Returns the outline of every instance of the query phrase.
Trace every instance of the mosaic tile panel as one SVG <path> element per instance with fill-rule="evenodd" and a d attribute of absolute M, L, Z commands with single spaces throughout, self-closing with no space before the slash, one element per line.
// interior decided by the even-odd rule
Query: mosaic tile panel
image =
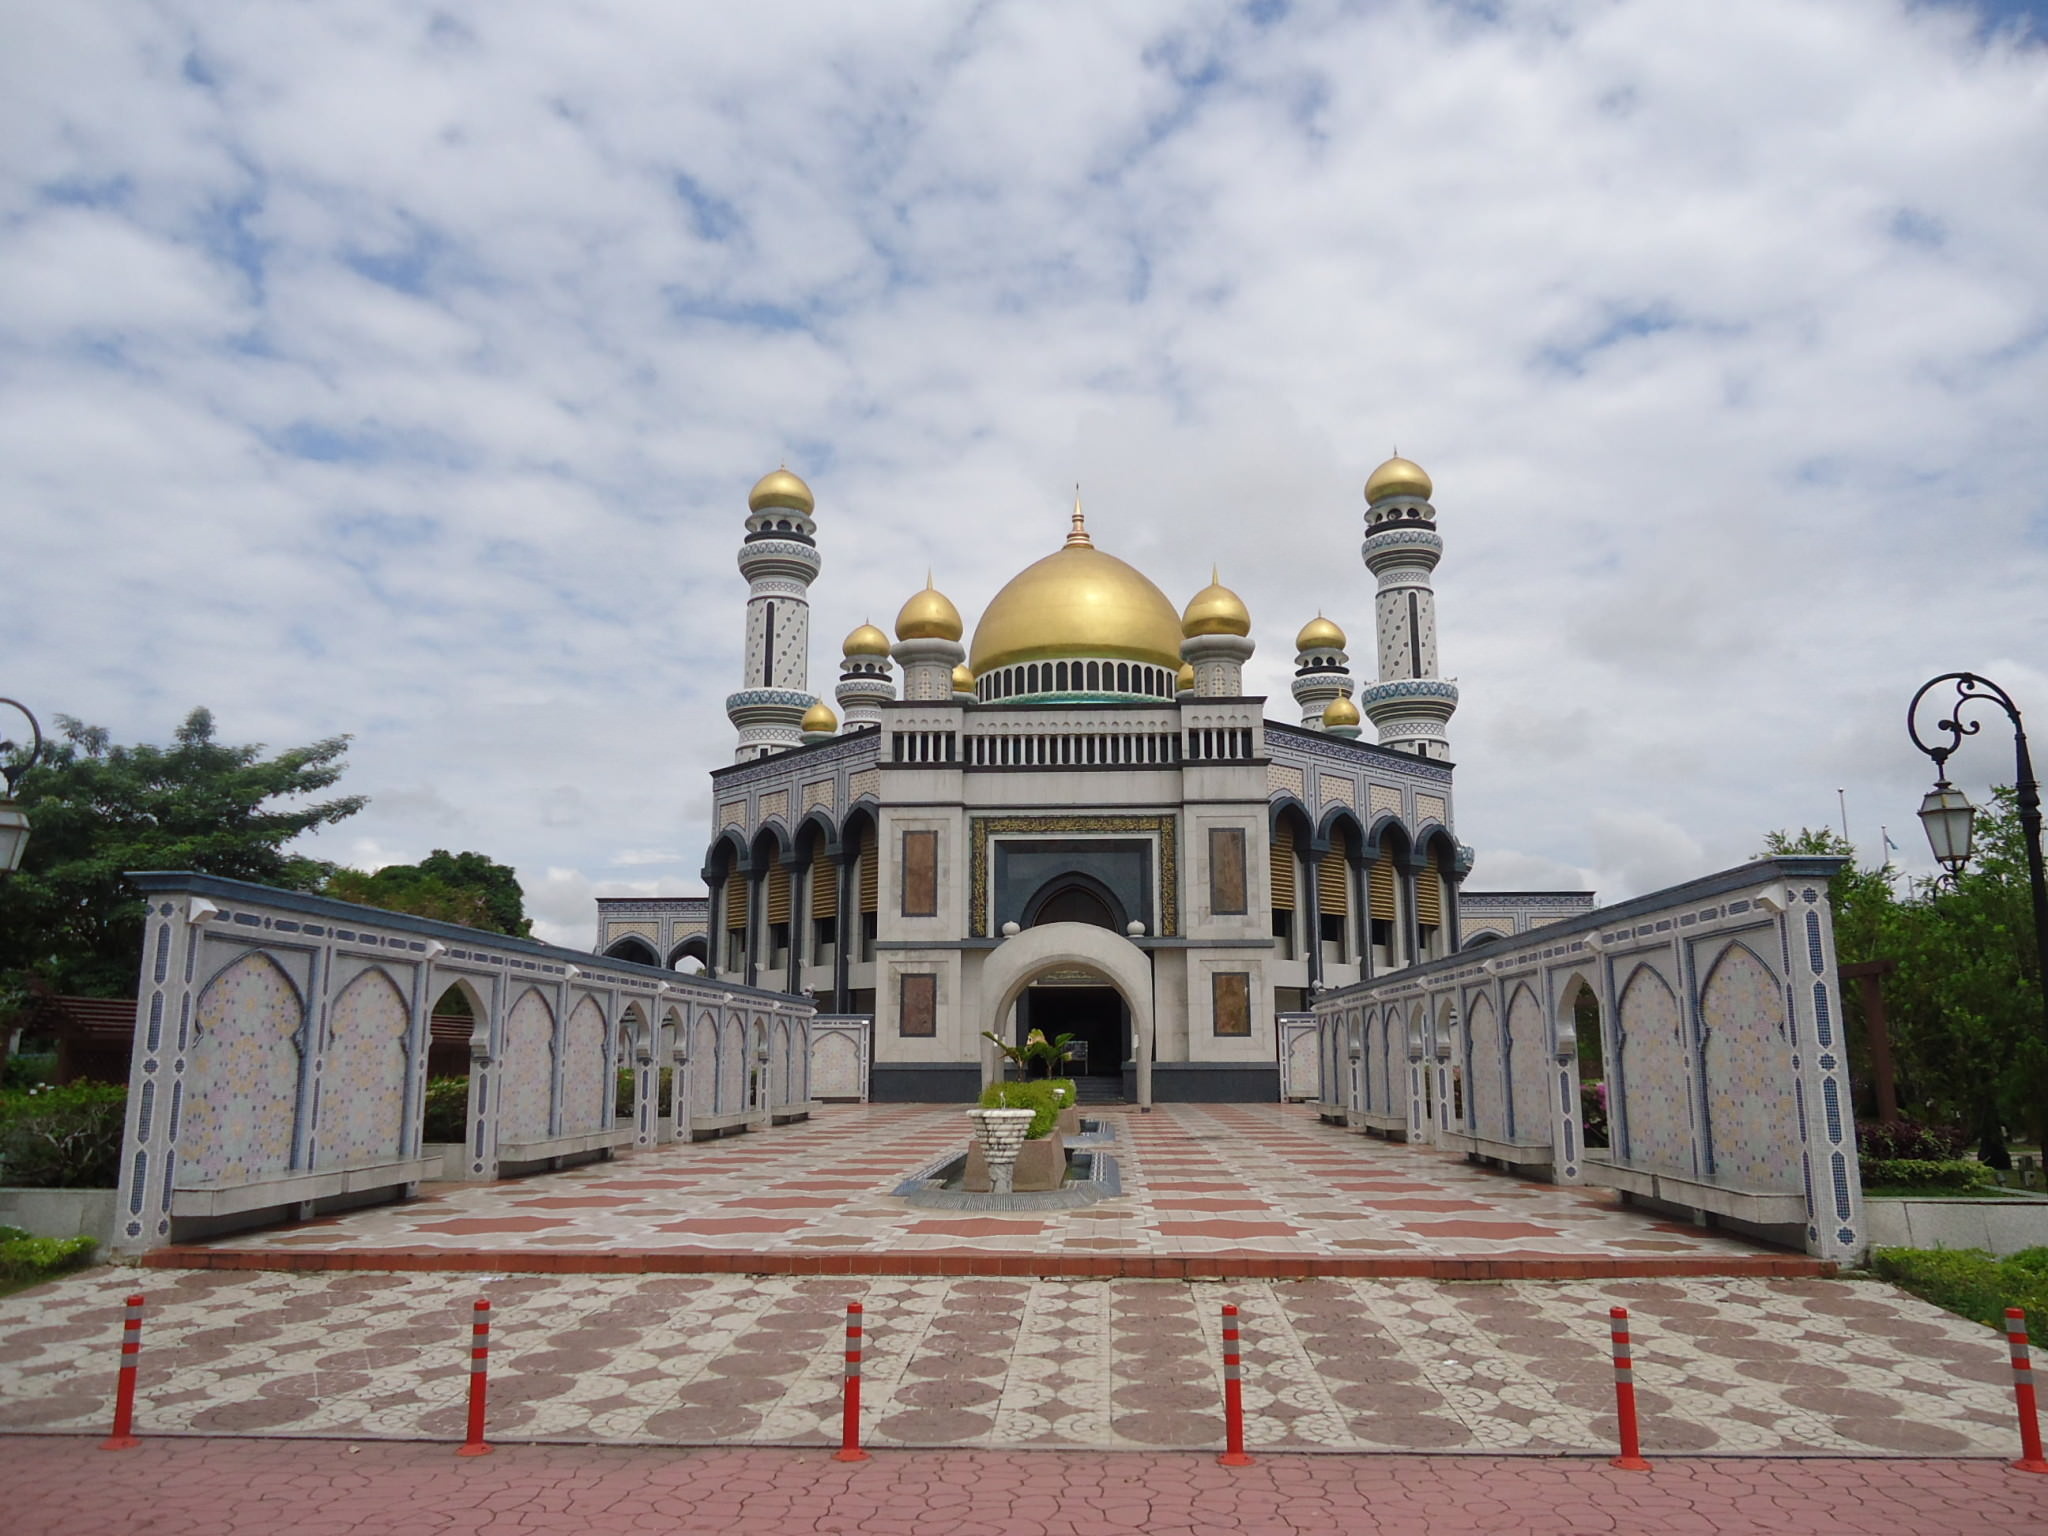
<path fill-rule="evenodd" d="M 607 1078 L 605 1054 L 606 1027 L 603 1012 L 594 1000 L 586 996 L 573 1007 L 565 1032 L 565 1052 L 563 1076 L 563 1134 L 576 1134 L 605 1128 L 612 1120 L 613 1098 Z"/>
<path fill-rule="evenodd" d="M 1369 788 L 1369 816 L 1375 820 L 1384 815 L 1399 816 L 1401 809 L 1401 793 L 1399 789 L 1373 783 Z"/>
<path fill-rule="evenodd" d="M 1476 1119 L 1476 1133 L 1483 1137 L 1500 1140 L 1508 1139 L 1503 1040 L 1498 1018 L 1489 997 L 1474 997 L 1468 1012 L 1468 1027 L 1471 1039 L 1471 1080 L 1468 1088 L 1473 1100 L 1471 1107 Z"/>
<path fill-rule="evenodd" d="M 1782 986 L 1752 950 L 1735 943 L 1718 959 L 1701 995 L 1701 1013 L 1706 1032 L 1703 1066 L 1715 1178 L 1743 1189 L 1762 1192 L 1796 1192 L 1803 1188 L 1796 1136 L 1796 1110 Z"/>
<path fill-rule="evenodd" d="M 1518 987 L 1510 1004 L 1507 1027 L 1512 1041 L 1511 1072 L 1516 1138 L 1523 1140 L 1539 1140 L 1550 1134 L 1548 1029 L 1539 1003 L 1528 987 Z"/>
<path fill-rule="evenodd" d="M 396 1159 L 402 1150 L 409 1014 L 405 999 L 392 979 L 381 970 L 370 970 L 354 979 L 334 1002 L 329 1011 L 329 1041 L 323 1070 L 318 1145 L 320 1166 L 343 1166 Z"/>
<path fill-rule="evenodd" d="M 301 1058 L 294 1037 L 302 1022 L 302 1005 L 296 986 L 268 956 L 250 954 L 232 963 L 208 986 L 201 1000 L 186 1082 L 209 1085 L 206 1092 L 195 1091 L 185 1106 L 179 1149 L 188 1179 L 206 1183 L 237 1183 L 290 1170 Z"/>
<path fill-rule="evenodd" d="M 505 1060 L 501 1077 L 501 1103 L 500 1138 L 511 1143 L 545 1139 L 550 1133 L 550 1104 L 553 1068 L 553 1012 L 540 992 L 529 988 L 516 1002 L 505 1024 Z"/>
<path fill-rule="evenodd" d="M 714 1020 L 700 1012 L 691 1024 L 688 1050 L 690 1061 L 690 1107 L 692 1115 L 709 1116 L 716 1113 L 718 1079 L 717 1045 L 718 1032 Z"/>
<path fill-rule="evenodd" d="M 1623 1044 L 1622 1090 L 1625 1096 L 1627 1160 L 1631 1165 L 1690 1175 L 1694 1172 L 1690 1120 L 1686 1099 L 1686 1054 L 1681 1037 L 1682 1022 L 1677 998 L 1667 983 L 1652 968 L 1640 966 L 1623 990 L 1619 1004 L 1619 1021 Z"/>
<path fill-rule="evenodd" d="M 1268 763 L 1268 784 L 1270 792 L 1290 794 L 1299 799 L 1306 799 L 1305 776 L 1302 768 L 1276 763 Z"/>

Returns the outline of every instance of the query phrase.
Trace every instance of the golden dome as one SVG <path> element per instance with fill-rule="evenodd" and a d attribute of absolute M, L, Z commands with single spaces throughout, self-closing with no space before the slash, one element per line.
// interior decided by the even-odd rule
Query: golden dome
<path fill-rule="evenodd" d="M 975 685 L 975 675 L 966 665 L 956 665 L 952 672 L 953 689 L 957 693 L 973 693 Z"/>
<path fill-rule="evenodd" d="M 762 477 L 749 494 L 748 503 L 750 511 L 757 512 L 772 508 L 782 508 L 796 511 L 807 516 L 814 512 L 815 502 L 811 490 L 801 478 L 783 467 Z"/>
<path fill-rule="evenodd" d="M 1322 723 L 1325 728 L 1360 725 L 1361 715 L 1357 707 L 1350 699 L 1340 695 L 1326 706 L 1322 715 Z"/>
<path fill-rule="evenodd" d="M 1249 635 L 1251 622 L 1248 610 L 1237 594 L 1221 585 L 1216 571 L 1212 566 L 1212 582 L 1192 598 L 1182 616 L 1182 633 L 1189 638 L 1210 634 Z"/>
<path fill-rule="evenodd" d="M 898 640 L 940 639 L 957 642 L 964 632 L 964 624 L 955 606 L 934 588 L 928 575 L 927 586 L 904 604 L 897 617 L 895 627 Z"/>
<path fill-rule="evenodd" d="M 1122 658 L 1177 670 L 1182 632 L 1179 617 L 1163 592 L 1134 567 L 1093 547 L 1077 503 L 1073 527 L 1061 549 L 1027 567 L 1001 589 L 984 612 L 974 634 L 970 664 L 977 676 L 1015 662 L 1060 657 Z"/>
<path fill-rule="evenodd" d="M 885 658 L 890 655 L 890 641 L 883 631 L 869 623 L 864 623 L 848 634 L 842 646 L 842 657 L 867 656 Z"/>
<path fill-rule="evenodd" d="M 1345 634 L 1336 623 L 1319 614 L 1300 630 L 1296 638 L 1296 648 L 1298 652 L 1314 649 L 1344 649 L 1347 642 Z"/>
<path fill-rule="evenodd" d="M 1430 477 L 1420 466 L 1405 458 L 1396 455 L 1378 466 L 1369 477 L 1363 491 L 1368 504 L 1396 495 L 1414 496 L 1427 500 L 1432 493 L 1433 487 Z"/>
<path fill-rule="evenodd" d="M 802 718 L 800 729 L 805 733 L 836 733 L 838 722 L 835 712 L 821 699 L 814 702 Z"/>
<path fill-rule="evenodd" d="M 1183 663 L 1178 672 L 1176 686 L 1176 691 L 1190 691 L 1194 689 L 1196 680 L 1194 667 L 1192 663 Z"/>

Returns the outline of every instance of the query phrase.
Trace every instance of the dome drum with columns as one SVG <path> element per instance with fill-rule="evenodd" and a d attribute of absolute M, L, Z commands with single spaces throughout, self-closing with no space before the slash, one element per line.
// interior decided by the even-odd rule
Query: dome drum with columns
<path fill-rule="evenodd" d="M 809 589 L 821 570 L 811 489 L 786 468 L 765 477 L 751 493 L 739 563 L 748 581 L 742 688 L 729 698 L 738 760 L 712 773 L 713 833 L 705 864 L 709 968 L 738 981 L 810 996 L 823 1011 L 871 1018 L 873 1097 L 967 1101 L 1001 1066 L 983 1031 L 1016 1041 L 1031 1027 L 1075 1035 L 1086 1051 L 1070 1066 L 1102 1095 L 1136 1100 L 1273 1098 L 1280 1023 L 1318 990 L 1450 953 L 1459 944 L 1459 891 L 1472 856 L 1455 841 L 1446 731 L 1457 689 L 1438 675 L 1431 571 L 1442 552 L 1427 474 L 1396 457 L 1367 479 L 1366 548 L 1379 675 L 1361 687 L 1351 676 L 1343 626 L 1319 613 L 1295 635 L 1297 724 L 1265 719 L 1266 699 L 1246 696 L 1244 669 L 1255 653 L 1253 614 L 1215 569 L 1180 610 L 1147 575 L 1097 545 L 1077 498 L 1063 542 L 1008 580 L 970 626 L 931 576 L 901 603 L 891 636 L 864 622 L 843 641 L 833 708 L 808 690 Z"/>

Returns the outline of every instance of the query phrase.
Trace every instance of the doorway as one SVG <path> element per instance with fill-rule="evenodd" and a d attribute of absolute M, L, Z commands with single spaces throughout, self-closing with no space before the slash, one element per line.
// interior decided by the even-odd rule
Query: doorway
<path fill-rule="evenodd" d="M 1086 1045 L 1086 1062 L 1072 1061 L 1064 1075 L 1121 1080 L 1124 1064 L 1131 1052 L 1129 1011 L 1116 988 L 1088 986 L 1035 986 L 1026 990 L 1017 1009 L 1019 1044 L 1033 1029 L 1043 1030 L 1049 1040 L 1065 1032 L 1075 1035 L 1075 1043 Z"/>

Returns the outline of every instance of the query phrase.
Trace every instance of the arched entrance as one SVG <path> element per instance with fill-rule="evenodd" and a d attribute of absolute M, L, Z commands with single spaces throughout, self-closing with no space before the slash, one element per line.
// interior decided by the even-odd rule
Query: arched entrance
<path fill-rule="evenodd" d="M 1010 1040 L 1015 1027 L 1048 1027 L 1038 1016 L 1051 1017 L 1057 1000 L 1024 1002 L 1028 991 L 1055 993 L 1066 989 L 1054 984 L 1038 989 L 1033 983 L 1070 976 L 1081 985 L 1074 990 L 1111 994 L 1118 1011 L 1115 1053 L 1119 1071 L 1127 1047 L 1135 1067 L 1137 1102 L 1150 1108 L 1154 1030 L 1151 968 L 1148 957 L 1128 939 L 1091 923 L 1059 921 L 1042 924 L 1008 938 L 991 955 L 982 974 L 982 993 L 987 1009 L 982 1027 Z M 983 1083 L 997 1080 L 1000 1056 L 986 1044 L 983 1057 Z M 1108 1012 L 1104 1001 L 1089 1004 L 1100 1013 Z M 1012 1009 L 1028 1016 L 1012 1024 Z"/>

